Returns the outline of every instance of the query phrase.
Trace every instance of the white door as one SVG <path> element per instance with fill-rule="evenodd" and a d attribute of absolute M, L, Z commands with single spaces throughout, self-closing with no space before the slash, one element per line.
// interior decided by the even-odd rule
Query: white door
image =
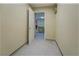
<path fill-rule="evenodd" d="M 35 28 L 35 24 L 34 21 L 35 23 L 34 16 L 34 12 L 30 7 L 29 9 L 29 44 L 34 40 Z"/>

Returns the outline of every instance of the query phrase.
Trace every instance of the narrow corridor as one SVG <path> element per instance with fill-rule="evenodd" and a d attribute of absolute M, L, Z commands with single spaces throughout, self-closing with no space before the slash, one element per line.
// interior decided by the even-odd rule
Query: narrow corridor
<path fill-rule="evenodd" d="M 61 56 L 61 54 L 55 42 L 56 41 L 47 40 L 43 40 L 37 39 L 39 40 L 36 39 L 34 40 L 33 41 L 31 44 L 27 45 L 25 45 L 20 49 L 11 56 Z"/>
<path fill-rule="evenodd" d="M 79 56 L 79 4 L 65 4 L 61 3 L 63 4 L 55 3 L 33 3 L 35 4 L 29 3 L 25 3 L 23 4 L 0 4 L 0 23 L 1 21 L 0 26 L 0 56 Z M 28 43 L 30 44 L 25 44 Z"/>

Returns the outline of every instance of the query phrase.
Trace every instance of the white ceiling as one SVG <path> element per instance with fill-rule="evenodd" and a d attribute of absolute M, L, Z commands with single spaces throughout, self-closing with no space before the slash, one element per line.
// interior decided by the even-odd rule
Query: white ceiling
<path fill-rule="evenodd" d="M 55 4 L 50 3 L 46 4 L 48 3 L 42 3 L 44 4 L 39 3 L 37 4 L 29 4 L 33 7 L 42 7 L 53 6 Z"/>

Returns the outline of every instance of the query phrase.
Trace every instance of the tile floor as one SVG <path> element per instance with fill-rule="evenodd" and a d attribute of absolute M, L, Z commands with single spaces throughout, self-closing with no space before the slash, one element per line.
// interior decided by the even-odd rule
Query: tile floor
<path fill-rule="evenodd" d="M 36 37 L 35 41 L 34 39 L 32 43 L 28 45 L 24 45 L 22 48 L 15 52 L 12 56 L 61 56 L 61 54 L 55 42 L 55 41 L 48 40 L 44 40 L 43 37 L 41 39 L 40 36 L 43 34 L 39 34 L 37 35 L 38 37 Z"/>

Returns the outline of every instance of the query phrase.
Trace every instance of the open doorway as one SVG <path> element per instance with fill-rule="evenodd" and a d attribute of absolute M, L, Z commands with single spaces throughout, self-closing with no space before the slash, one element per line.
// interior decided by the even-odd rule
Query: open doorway
<path fill-rule="evenodd" d="M 44 16 L 44 12 L 37 12 L 39 13 L 35 13 L 35 39 L 41 39 L 39 40 L 44 39 L 44 19 L 45 21 Z"/>

